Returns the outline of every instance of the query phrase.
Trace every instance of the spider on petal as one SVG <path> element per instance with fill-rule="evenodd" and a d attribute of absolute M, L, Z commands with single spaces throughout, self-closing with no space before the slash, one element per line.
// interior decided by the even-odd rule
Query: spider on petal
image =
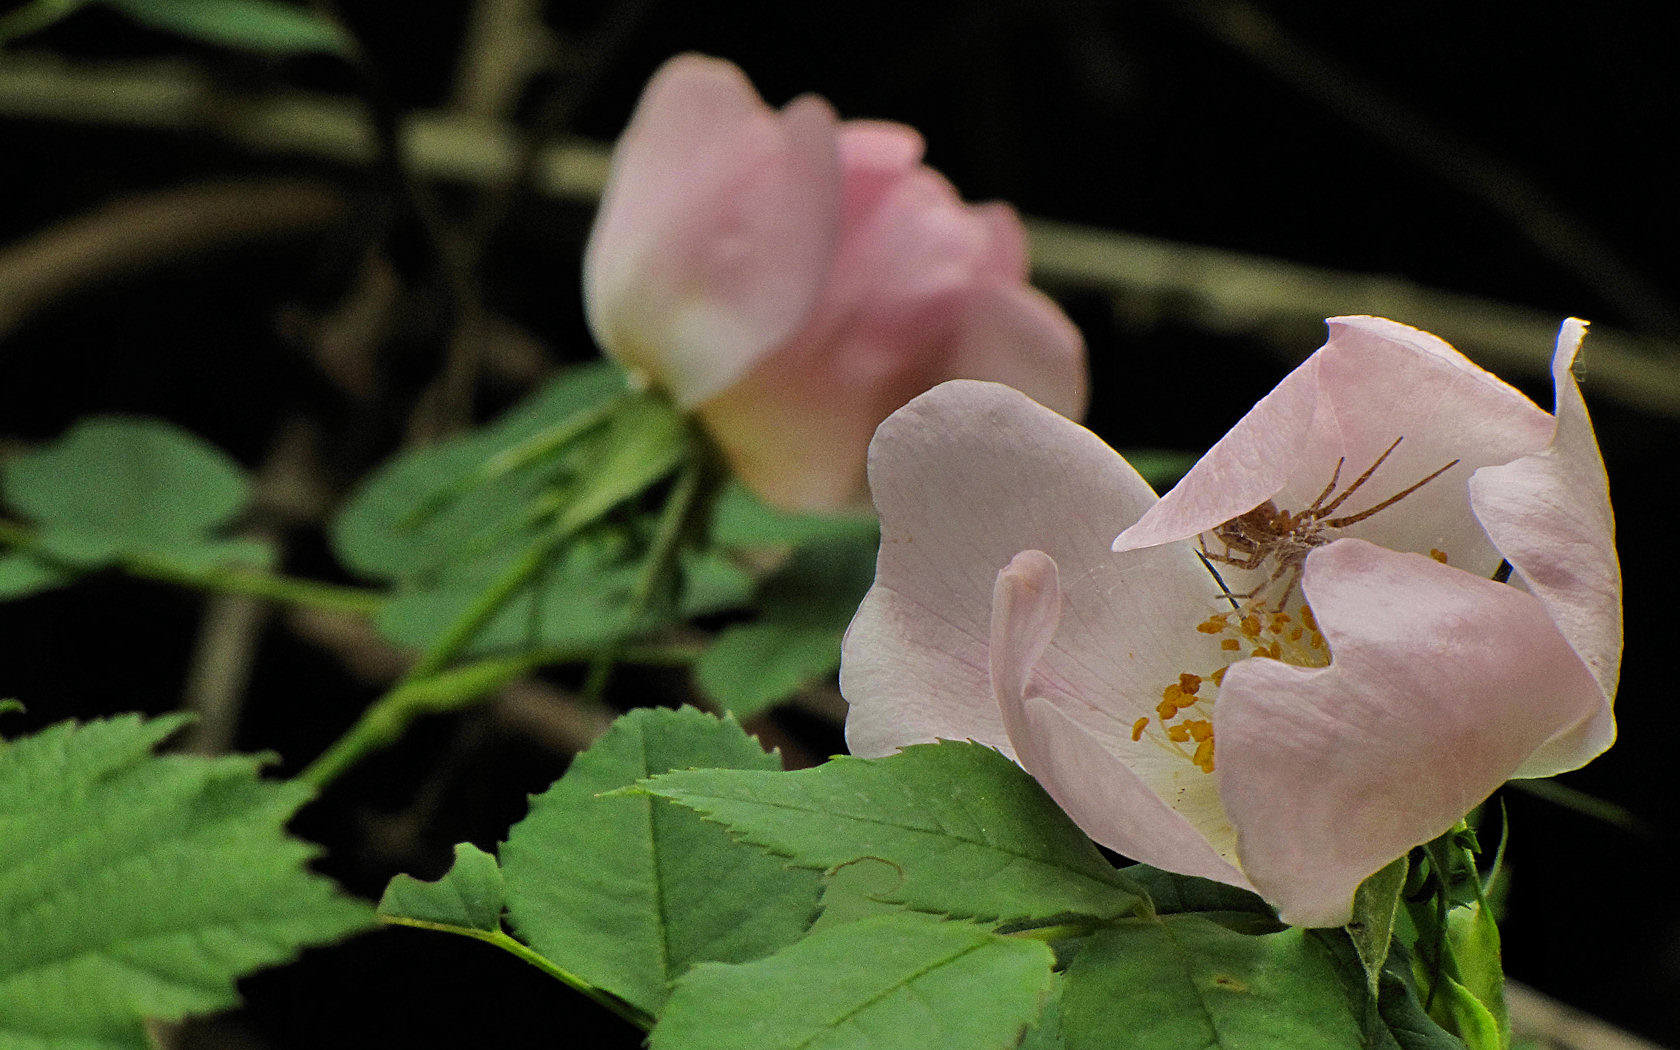
<path fill-rule="evenodd" d="M 1329 482 L 1309 506 L 1298 512 L 1283 511 L 1270 499 L 1215 527 L 1211 532 L 1224 548 L 1223 553 L 1210 552 L 1204 537 L 1200 542 L 1200 554 L 1205 560 L 1248 570 L 1260 569 L 1269 559 L 1275 559 L 1275 568 L 1267 578 L 1248 592 L 1237 594 L 1226 592 L 1230 599 L 1253 603 L 1265 590 L 1288 576 L 1276 607 L 1283 610 L 1300 581 L 1307 555 L 1316 547 L 1329 543 L 1334 538 L 1326 532 L 1358 523 L 1395 504 L 1445 473 L 1461 461 L 1455 458 L 1422 479 L 1364 511 L 1339 517 L 1330 517 L 1348 498 L 1365 485 L 1405 438 L 1397 437 L 1360 476 L 1333 497 L 1346 457 L 1338 459 Z"/>

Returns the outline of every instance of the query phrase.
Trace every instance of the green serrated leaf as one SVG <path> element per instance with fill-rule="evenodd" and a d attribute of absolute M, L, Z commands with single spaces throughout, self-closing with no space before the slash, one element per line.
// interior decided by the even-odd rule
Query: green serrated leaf
<path fill-rule="evenodd" d="M 367 477 L 333 521 L 331 532 L 335 553 L 346 566 L 369 577 L 392 580 L 411 579 L 435 573 L 445 564 L 502 547 L 519 546 L 526 511 L 554 482 L 554 462 L 540 458 L 477 480 L 485 465 L 550 433 L 575 431 L 581 418 L 609 410 L 629 389 L 624 371 L 607 361 L 565 370 L 536 393 L 490 425 L 434 446 L 396 456 Z M 417 520 L 415 508 L 429 508 Z M 440 493 L 450 497 L 438 504 Z"/>
<path fill-rule="evenodd" d="M 198 566 L 269 559 L 266 548 L 258 554 L 250 541 L 222 541 L 213 536 L 243 509 L 251 496 L 245 472 L 223 453 L 174 425 L 158 420 L 108 416 L 80 420 L 54 443 L 6 462 L 0 473 L 7 502 L 37 524 L 36 543 L 53 560 L 93 569 L 130 556 L 162 555 Z"/>
<path fill-rule="evenodd" d="M 968 924 L 932 921 L 923 916 L 893 915 L 862 920 L 815 934 L 768 958 L 743 965 L 702 964 L 681 980 L 650 1040 L 652 1050 L 960 1050 L 1003 1050 L 1016 1045 L 1052 990 L 1054 954 L 1041 942 L 1002 937 Z"/>
<path fill-rule="evenodd" d="M 743 549 L 800 546 L 813 544 L 874 542 L 878 538 L 879 526 L 876 518 L 868 513 L 819 515 L 790 513 L 770 507 L 737 480 L 732 480 L 718 495 L 713 509 L 710 538 L 716 545 Z"/>
<path fill-rule="evenodd" d="M 1401 856 L 1367 879 L 1356 889 L 1353 905 L 1353 918 L 1346 928 L 1367 976 L 1368 988 L 1373 1003 L 1377 1002 L 1380 976 L 1386 962 L 1393 936 L 1401 895 L 1407 880 L 1409 864 L 1407 856 Z"/>
<path fill-rule="evenodd" d="M 1342 1050 L 1360 1045 L 1361 1030 L 1330 959 L 1302 930 L 1292 929 L 1261 935 L 1238 934 L 1192 913 L 1123 921 L 1093 935 L 1067 969 L 1061 1002 L 1061 1024 L 1067 1050 L 1112 1050 L 1119 1032 L 1135 1050 L 1175 1050 L 1189 1046 L 1223 1050 Z"/>
<path fill-rule="evenodd" d="M 1025 1033 L 1017 1050 L 1065 1050 L 1066 1046 L 1061 1023 L 1061 1004 L 1062 976 L 1057 973 L 1051 994 L 1044 1006 L 1038 1019 Z"/>
<path fill-rule="evenodd" d="M 282 54 L 321 52 L 348 55 L 353 49 L 353 42 L 338 26 L 306 7 L 268 0 L 102 0 L 107 4 L 142 24 L 206 42 L 259 53 Z"/>
<path fill-rule="evenodd" d="M 73 577 L 62 570 L 23 553 L 0 554 L 0 600 L 12 600 L 57 587 L 69 582 Z"/>
<path fill-rule="evenodd" d="M 310 794 L 302 785 L 261 780 L 255 757 L 151 756 L 150 749 L 184 719 L 123 717 L 85 724 L 61 723 L 0 750 L 0 1046 L 146 1048 L 142 1018 L 174 1019 L 236 1005 L 235 979 L 258 968 L 289 960 L 303 946 L 334 940 L 370 924 L 372 912 L 305 868 L 314 850 L 282 833 L 283 825 Z"/>
<path fill-rule="evenodd" d="M 825 875 L 820 903 L 821 913 L 810 929 L 813 933 L 860 920 L 886 914 L 898 914 L 906 909 L 891 900 L 903 882 L 903 874 L 896 866 L 875 858 L 865 857 L 840 866 Z"/>
<path fill-rule="evenodd" d="M 513 828 L 500 852 L 510 922 L 523 939 L 559 967 L 650 1014 L 657 1014 L 669 993 L 669 983 L 699 961 L 745 962 L 768 954 L 803 936 L 815 914 L 820 884 L 814 873 L 789 870 L 775 859 L 732 843 L 720 828 L 702 823 L 694 814 L 649 797 L 599 796 L 665 770 L 704 766 L 769 770 L 779 768 L 778 757 L 767 753 L 733 721 L 689 709 L 641 709 L 625 715 L 546 792 L 534 798 L 530 815 Z"/>
<path fill-rule="evenodd" d="M 678 802 L 725 826 L 738 838 L 788 858 L 796 866 L 826 870 L 869 856 L 902 869 L 904 881 L 892 900 L 914 909 L 985 920 L 1014 921 L 1072 914 L 1108 917 L 1133 911 L 1142 899 L 1135 886 L 1114 869 L 1028 774 L 993 750 L 974 743 L 945 741 L 910 747 L 882 759 L 835 758 L 818 768 L 786 773 L 695 769 L 654 778 L 637 789 Z"/>
<path fill-rule="evenodd" d="M 695 665 L 695 678 L 702 691 L 717 705 L 745 718 L 789 697 L 808 684 L 833 674 L 839 665 L 841 638 L 874 579 L 877 541 L 873 533 L 797 549 L 787 565 L 766 581 L 756 602 L 763 609 L 757 621 L 724 629 Z"/>
<path fill-rule="evenodd" d="M 1260 897 L 1252 892 L 1207 879 L 1164 871 L 1147 865 L 1136 864 L 1121 869 L 1122 874 L 1146 891 L 1160 914 L 1192 912 L 1207 914 L 1249 915 L 1274 930 L 1283 928 L 1276 920 L 1276 911 Z"/>
<path fill-rule="evenodd" d="M 378 905 L 378 918 L 389 923 L 468 933 L 493 933 L 501 930 L 501 915 L 504 907 L 502 875 L 495 858 L 469 843 L 459 843 L 454 848 L 454 863 L 439 880 L 428 882 L 400 874 L 390 881 Z"/>

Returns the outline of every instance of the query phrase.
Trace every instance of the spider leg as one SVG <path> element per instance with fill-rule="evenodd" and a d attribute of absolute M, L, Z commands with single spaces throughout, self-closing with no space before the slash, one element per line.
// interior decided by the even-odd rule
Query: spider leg
<path fill-rule="evenodd" d="M 1324 500 L 1329 497 L 1338 482 L 1341 470 L 1345 464 L 1345 457 L 1340 457 L 1337 462 L 1328 484 L 1308 507 L 1297 516 L 1305 518 L 1317 514 Z"/>
<path fill-rule="evenodd" d="M 1349 516 L 1323 521 L 1322 526 L 1333 528 L 1340 528 L 1361 521 L 1394 504 L 1443 474 L 1461 461 L 1456 458 L 1419 481 L 1398 493 L 1362 512 Z"/>
<path fill-rule="evenodd" d="M 1321 518 L 1331 513 L 1373 476 L 1377 470 L 1403 440 L 1402 436 L 1396 439 L 1376 460 L 1339 495 L 1327 505 L 1313 512 L 1314 517 Z"/>

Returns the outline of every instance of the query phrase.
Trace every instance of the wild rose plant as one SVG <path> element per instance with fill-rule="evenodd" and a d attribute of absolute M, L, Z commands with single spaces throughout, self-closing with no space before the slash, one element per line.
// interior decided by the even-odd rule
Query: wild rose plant
<path fill-rule="evenodd" d="M 1161 499 L 1124 459 L 1075 422 L 1086 401 L 1083 341 L 1061 310 L 1027 284 L 1024 226 L 1005 204 L 969 205 L 923 161 L 921 136 L 899 123 L 843 120 L 813 95 L 772 110 L 729 62 L 684 54 L 654 75 L 618 148 L 583 265 L 587 318 L 610 363 L 569 370 L 494 424 L 376 469 L 336 516 L 330 540 L 356 588 L 277 575 L 268 543 L 230 537 L 251 487 L 235 461 L 167 423 L 123 416 L 84 420 L 55 442 L 0 458 L 0 598 L 19 598 L 106 571 L 362 618 L 415 660 L 334 744 L 286 783 L 249 758 L 151 754 L 188 717 L 120 717 L 0 737 L 0 1046 L 151 1046 L 165 1022 L 234 1005 L 238 977 L 380 921 L 461 935 L 502 948 L 644 1031 L 651 1050 L 963 1050 L 1226 1047 L 1510 1050 L 1497 937 L 1469 812 L 1506 781 L 1575 769 L 1610 746 L 1621 645 L 1621 586 L 1603 464 L 1572 370 L 1586 325 L 1566 321 L 1552 363 L 1556 406 L 1546 412 L 1436 338 L 1384 319 L 1350 317 Z M 619 716 L 489 853 L 463 842 L 440 880 L 392 879 L 376 911 L 338 891 L 283 828 L 292 813 L 423 714 L 458 711 L 545 665 L 570 665 L 582 687 L 573 717 L 519 716 L 566 734 L 594 723 L 615 664 L 657 664 Z M 851 755 L 791 773 L 737 722 L 830 677 L 839 663 Z M 718 489 L 717 453 L 774 511 Z M 878 518 L 790 513 L 847 510 L 865 500 L 865 458 Z M 792 552 L 772 577 L 747 572 L 767 546 Z M 666 701 L 697 694 L 724 718 Z"/>

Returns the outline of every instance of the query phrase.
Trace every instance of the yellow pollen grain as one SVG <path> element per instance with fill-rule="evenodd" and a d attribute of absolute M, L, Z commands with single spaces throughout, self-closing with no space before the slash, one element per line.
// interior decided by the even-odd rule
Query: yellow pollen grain
<path fill-rule="evenodd" d="M 1431 558 L 1439 563 L 1444 564 L 1448 564 L 1448 557 L 1446 553 L 1438 549 L 1433 548 L 1428 552 Z"/>
<path fill-rule="evenodd" d="M 1169 740 L 1179 743 L 1188 742 L 1191 738 L 1190 730 L 1184 725 L 1175 725 L 1167 728 L 1167 733 Z"/>
<path fill-rule="evenodd" d="M 1221 643 L 1221 649 L 1228 651 L 1235 651 L 1240 650 L 1241 644 L 1237 639 L 1231 638 L 1226 638 Z"/>
<path fill-rule="evenodd" d="M 1315 617 L 1310 607 L 1303 606 L 1301 613 L 1301 620 L 1303 625 L 1310 630 L 1316 631 L 1318 628 Z"/>
<path fill-rule="evenodd" d="M 1240 623 L 1241 634 L 1251 639 L 1258 637 L 1261 630 L 1261 624 L 1258 616 L 1251 614 L 1243 617 Z"/>
<path fill-rule="evenodd" d="M 1155 708 L 1160 719 L 1164 722 L 1173 718 L 1177 714 L 1178 708 L 1172 701 L 1164 700 Z"/>
<path fill-rule="evenodd" d="M 1198 744 L 1192 759 L 1193 763 L 1200 767 L 1204 773 L 1211 773 L 1214 769 L 1214 742 L 1211 736 L 1207 739 L 1202 741 Z"/>
<path fill-rule="evenodd" d="M 1305 628 L 1297 627 L 1292 629 L 1288 637 L 1291 642 L 1298 642 L 1303 636 Z"/>
<path fill-rule="evenodd" d="M 1205 634 L 1219 634 L 1228 628 L 1227 614 L 1212 614 L 1208 619 L 1197 626 L 1198 631 Z"/>
<path fill-rule="evenodd" d="M 1213 672 L 1210 677 L 1215 686 L 1220 686 L 1228 668 L 1222 667 Z"/>
<path fill-rule="evenodd" d="M 1322 648 L 1325 643 L 1323 636 L 1315 630 L 1309 639 L 1309 644 L 1311 648 L 1316 649 Z"/>
<path fill-rule="evenodd" d="M 1149 721 L 1149 717 L 1142 717 L 1135 722 L 1132 728 L 1131 739 L 1135 742 L 1139 741 Z"/>
<path fill-rule="evenodd" d="M 1167 685 L 1162 693 L 1162 698 L 1164 702 L 1175 704 L 1180 704 L 1184 698 L 1185 692 L 1178 683 Z"/>
<path fill-rule="evenodd" d="M 1182 724 L 1189 734 L 1191 738 L 1199 743 L 1211 739 L 1213 732 L 1213 727 L 1211 721 L 1205 720 L 1187 720 Z"/>
<path fill-rule="evenodd" d="M 1200 676 L 1190 673 L 1180 673 L 1178 685 L 1183 694 L 1191 696 L 1195 695 L 1201 686 L 1202 680 Z"/>

